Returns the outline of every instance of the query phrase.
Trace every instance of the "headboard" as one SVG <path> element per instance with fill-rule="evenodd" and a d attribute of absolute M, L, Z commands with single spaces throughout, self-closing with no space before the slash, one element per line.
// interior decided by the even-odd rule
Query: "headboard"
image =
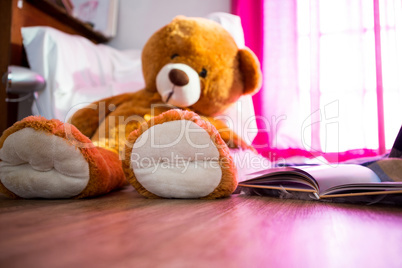
<path fill-rule="evenodd" d="M 1 77 L 8 72 L 8 65 L 28 66 L 22 42 L 21 27 L 34 26 L 50 26 L 70 34 L 74 34 L 83 36 L 95 43 L 102 43 L 108 41 L 106 37 L 100 33 L 94 31 L 88 26 L 82 22 L 68 15 L 66 11 L 46 0 L 1 0 L 0 3 L 0 38 L 0 73 Z M 18 103 L 5 102 L 7 97 L 17 97 L 6 94 L 6 85 L 0 82 L 0 134 L 7 128 L 17 121 L 18 107 Z"/>

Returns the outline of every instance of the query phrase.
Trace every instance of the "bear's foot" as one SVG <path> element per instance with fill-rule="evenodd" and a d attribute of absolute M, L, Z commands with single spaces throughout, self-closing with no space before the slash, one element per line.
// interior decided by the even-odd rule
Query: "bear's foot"
<path fill-rule="evenodd" d="M 69 198 L 77 195 L 83 191 L 88 183 L 89 179 L 89 167 L 87 162 L 81 153 L 73 145 L 69 144 L 62 138 L 48 134 L 42 131 L 37 131 L 31 128 L 25 128 L 10 135 L 5 141 L 0 153 L 1 162 L 0 163 L 0 181 L 7 189 L 20 197 L 27 198 Z"/>
<path fill-rule="evenodd" d="M 140 129 L 130 134 L 129 141 L 131 145 L 126 147 L 126 158 L 123 163 L 127 178 L 136 189 L 146 197 L 181 198 L 200 198 L 213 199 L 228 196 L 235 190 L 237 183 L 236 171 L 229 150 L 214 127 L 194 113 L 180 110 L 171 110 L 154 118 Z"/>
<path fill-rule="evenodd" d="M 38 117 L 29 117 L 17 123 L 3 134 L 0 140 L 0 190 L 8 196 L 18 198 L 42 198 L 53 199 L 91 196 L 104 193 L 114 188 L 109 182 L 110 178 L 101 149 L 93 146 L 90 140 L 83 135 L 73 126 L 64 124 L 57 120 L 48 120 Z M 99 174 L 103 170 L 106 179 L 101 178 Z M 121 169 L 120 177 L 124 176 Z M 105 155 L 110 154 L 105 150 Z M 105 183 L 110 185 L 105 187 Z"/>

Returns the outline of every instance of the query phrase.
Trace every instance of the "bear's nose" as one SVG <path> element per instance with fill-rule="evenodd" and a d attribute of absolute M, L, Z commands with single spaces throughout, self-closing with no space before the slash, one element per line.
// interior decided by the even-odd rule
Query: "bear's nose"
<path fill-rule="evenodd" d="M 169 78 L 170 80 L 174 85 L 181 86 L 187 85 L 189 82 L 189 78 L 185 72 L 181 70 L 177 69 L 172 69 L 169 73 Z"/>

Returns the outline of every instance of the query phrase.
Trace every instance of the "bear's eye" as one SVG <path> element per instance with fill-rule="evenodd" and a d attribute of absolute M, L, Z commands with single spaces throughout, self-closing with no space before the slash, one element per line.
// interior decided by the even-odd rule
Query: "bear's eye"
<path fill-rule="evenodd" d="M 200 73 L 199 72 L 200 77 L 205 78 L 207 75 L 207 71 L 204 67 Z"/>
<path fill-rule="evenodd" d="M 179 56 L 176 52 L 175 55 L 174 53 L 171 57 L 171 59 L 173 59 Z"/>

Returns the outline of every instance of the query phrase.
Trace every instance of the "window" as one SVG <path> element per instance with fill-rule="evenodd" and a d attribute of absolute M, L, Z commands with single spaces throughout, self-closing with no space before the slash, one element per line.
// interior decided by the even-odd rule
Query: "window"
<path fill-rule="evenodd" d="M 261 151 L 268 150 L 287 156 L 297 153 L 308 155 L 323 155 L 335 161 L 343 160 L 345 156 L 362 156 L 383 153 L 386 149 L 390 149 L 402 123 L 402 1 L 396 0 L 267 0 L 259 2 L 263 8 L 253 10 L 254 14 L 250 17 L 244 12 L 236 12 L 247 22 L 256 18 L 255 12 L 262 12 L 262 52 L 259 56 L 262 62 L 264 85 L 262 91 L 255 98 L 256 111 L 266 122 L 257 122 L 260 128 L 267 130 L 269 138 L 266 143 L 259 141 L 257 145 Z M 243 1 L 233 1 L 235 13 L 241 5 Z M 247 42 L 248 31 L 245 27 L 246 44 L 253 49 L 253 44 Z M 248 23 L 242 23 L 247 27 Z"/>

